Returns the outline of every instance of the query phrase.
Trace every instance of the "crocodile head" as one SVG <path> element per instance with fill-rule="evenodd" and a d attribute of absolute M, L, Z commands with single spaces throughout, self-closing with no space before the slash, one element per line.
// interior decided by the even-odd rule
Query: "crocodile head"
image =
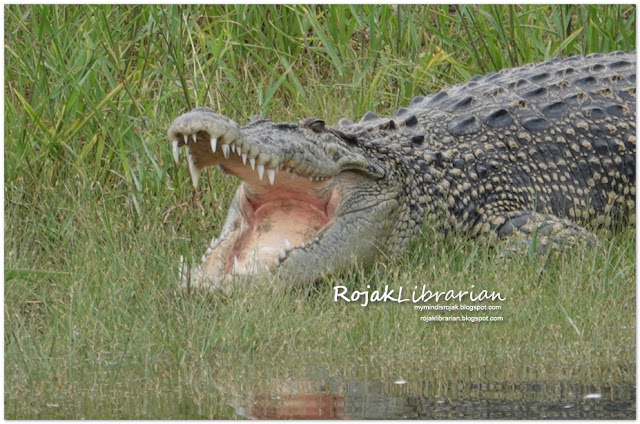
<path fill-rule="evenodd" d="M 178 163 L 181 147 L 185 147 L 189 169 L 194 186 L 198 187 L 199 171 L 208 166 L 216 166 L 224 173 L 232 174 L 242 180 L 231 205 L 219 238 L 214 238 L 200 265 L 182 272 L 183 285 L 192 288 L 220 288 L 225 290 L 240 283 L 246 283 L 261 275 L 277 272 L 278 277 L 293 285 L 313 281 L 322 275 L 334 272 L 355 261 L 367 261 L 374 257 L 388 241 L 397 208 L 396 190 L 375 157 L 370 157 L 355 136 L 336 128 L 326 126 L 320 118 L 309 118 L 297 124 L 275 123 L 262 116 L 254 117 L 243 127 L 210 109 L 198 108 L 177 118 L 168 129 L 174 157 Z"/>

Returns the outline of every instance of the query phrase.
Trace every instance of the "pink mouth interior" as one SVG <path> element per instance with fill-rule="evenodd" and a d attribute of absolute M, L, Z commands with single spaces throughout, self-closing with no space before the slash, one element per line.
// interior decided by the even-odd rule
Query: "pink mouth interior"
<path fill-rule="evenodd" d="M 222 271 L 226 274 L 231 273 L 236 262 L 236 274 L 253 274 L 265 271 L 265 266 L 270 270 L 274 268 L 277 259 L 281 257 L 281 251 L 299 247 L 313 240 L 332 219 L 338 207 L 340 198 L 335 178 L 322 181 L 311 181 L 303 177 L 292 178 L 291 173 L 281 170 L 277 172 L 274 185 L 270 184 L 266 175 L 260 180 L 257 173 L 238 159 L 231 158 L 221 163 L 223 170 L 241 178 L 243 182 L 237 195 L 241 208 L 243 218 L 237 234 L 223 264 Z"/>

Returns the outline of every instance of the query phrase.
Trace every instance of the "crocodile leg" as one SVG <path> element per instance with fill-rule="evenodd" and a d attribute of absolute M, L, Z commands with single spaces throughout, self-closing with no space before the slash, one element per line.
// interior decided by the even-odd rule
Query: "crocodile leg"
<path fill-rule="evenodd" d="M 549 249 L 560 250 L 578 246 L 594 246 L 598 244 L 598 239 L 593 233 L 571 221 L 549 214 L 540 213 L 529 210 L 504 213 L 491 219 L 491 229 L 501 238 L 507 237 L 512 241 L 502 255 L 518 252 L 528 251 L 534 246 L 537 254 L 548 253 Z"/>

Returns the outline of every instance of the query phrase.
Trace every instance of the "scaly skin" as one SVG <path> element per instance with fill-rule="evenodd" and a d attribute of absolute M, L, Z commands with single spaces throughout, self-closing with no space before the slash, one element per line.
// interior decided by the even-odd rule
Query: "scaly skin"
<path fill-rule="evenodd" d="M 381 118 L 368 112 L 357 125 L 343 119 L 337 127 L 329 127 L 319 118 L 309 118 L 297 124 L 275 123 L 264 117 L 254 117 L 244 127 L 208 109 L 198 108 L 175 119 L 168 131 L 177 163 L 181 146 L 187 146 L 187 160 L 196 187 L 200 170 L 213 164 L 243 180 L 236 194 L 219 239 L 214 239 L 200 266 L 183 272 L 183 285 L 190 288 L 225 289 L 252 281 L 257 276 L 277 270 L 279 278 L 293 284 L 306 283 L 355 263 L 373 261 L 383 249 L 400 250 L 424 225 L 438 235 L 454 229 L 474 237 L 494 235 L 521 240 L 523 247 L 535 241 L 539 250 L 597 241 L 582 225 L 594 226 L 632 220 L 635 213 L 635 133 L 636 111 L 635 88 L 636 54 L 619 52 L 556 60 L 479 77 L 426 98 L 416 97 L 407 108 L 400 108 L 393 118 Z"/>

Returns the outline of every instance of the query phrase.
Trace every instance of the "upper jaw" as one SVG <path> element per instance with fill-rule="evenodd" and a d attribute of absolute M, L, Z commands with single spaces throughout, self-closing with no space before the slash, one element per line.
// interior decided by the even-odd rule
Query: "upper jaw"
<path fill-rule="evenodd" d="M 287 178 L 303 177 L 311 182 L 326 180 L 340 173 L 341 167 L 320 148 L 305 140 L 302 132 L 290 131 L 270 132 L 270 128 L 250 127 L 242 130 L 237 123 L 208 109 L 198 108 L 179 117 L 170 126 L 168 132 L 172 145 L 173 158 L 178 164 L 180 155 L 180 148 L 186 145 L 188 166 L 194 187 L 198 187 L 199 171 L 207 166 L 219 165 L 222 170 L 233 174 L 247 182 L 267 180 L 271 185 L 275 184 L 279 171 L 287 171 Z"/>

